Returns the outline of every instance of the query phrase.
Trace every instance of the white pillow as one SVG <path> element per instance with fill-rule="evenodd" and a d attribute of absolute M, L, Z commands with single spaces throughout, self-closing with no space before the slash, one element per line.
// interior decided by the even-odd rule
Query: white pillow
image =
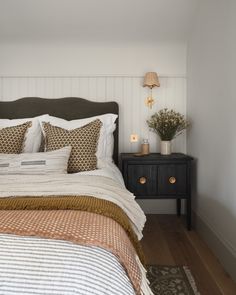
<path fill-rule="evenodd" d="M 90 118 L 80 119 L 68 121 L 61 118 L 54 117 L 49 115 L 45 115 L 39 118 L 43 134 L 45 135 L 42 125 L 43 122 L 49 122 L 51 125 L 70 130 L 81 127 L 99 118 L 103 125 L 101 127 L 96 156 L 98 161 L 96 166 L 101 169 L 107 162 L 113 162 L 112 155 L 113 157 L 114 142 L 114 138 L 113 133 L 116 127 L 115 122 L 118 116 L 114 114 L 109 113 L 103 115 L 91 117 Z"/>
<path fill-rule="evenodd" d="M 11 119 L 0 119 L 0 129 L 3 128 L 15 126 L 23 124 L 23 123 L 31 121 L 32 122 L 32 126 L 28 128 L 28 129 L 25 135 L 24 147 L 23 148 L 23 153 L 27 153 L 38 152 L 40 148 L 42 139 L 42 133 L 39 121 L 40 117 L 45 116 L 43 115 L 41 116 L 36 117 L 32 118 L 16 119 L 9 120 Z"/>
<path fill-rule="evenodd" d="M 68 161 L 70 156 L 71 148 L 70 146 L 58 150 L 47 152 L 32 153 L 12 154 L 0 154 L 0 175 L 9 175 L 22 174 L 26 175 L 39 174 L 66 174 L 67 172 Z"/>

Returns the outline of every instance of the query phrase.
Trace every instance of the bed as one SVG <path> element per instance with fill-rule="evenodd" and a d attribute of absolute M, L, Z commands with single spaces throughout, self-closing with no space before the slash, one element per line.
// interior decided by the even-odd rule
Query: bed
<path fill-rule="evenodd" d="M 145 215 L 136 202 L 133 195 L 125 189 L 122 177 L 116 165 L 118 161 L 118 118 L 114 135 L 114 148 L 113 157 L 114 163 L 111 162 L 99 169 L 70 174 L 22 175 L 12 174 L 0 175 L 0 294 L 78 294 L 85 295 L 92 294 L 96 295 L 103 294 L 125 295 L 138 294 L 152 294 L 147 281 L 143 265 L 145 260 L 139 242 L 142 237 L 142 231 L 145 221 Z M 47 99 L 32 97 L 10 102 L 0 102 L 0 119 L 16 119 L 36 117 L 45 114 L 69 120 L 74 120 L 103 115 L 109 113 L 118 115 L 118 105 L 114 102 L 98 103 L 79 98 Z"/>

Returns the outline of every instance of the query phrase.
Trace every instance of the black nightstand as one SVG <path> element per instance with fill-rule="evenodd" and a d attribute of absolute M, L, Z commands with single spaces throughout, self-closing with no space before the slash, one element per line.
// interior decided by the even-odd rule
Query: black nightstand
<path fill-rule="evenodd" d="M 181 216 L 181 199 L 186 199 L 187 206 L 186 210 L 187 220 L 187 227 L 189 231 L 191 228 L 191 165 L 192 157 L 179 153 L 175 153 L 166 156 L 155 153 L 156 154 L 150 154 L 146 156 L 138 157 L 133 154 L 127 153 L 122 153 L 120 156 L 120 166 L 125 182 L 127 189 L 136 195 L 137 199 L 176 199 L 177 207 L 177 215 Z"/>

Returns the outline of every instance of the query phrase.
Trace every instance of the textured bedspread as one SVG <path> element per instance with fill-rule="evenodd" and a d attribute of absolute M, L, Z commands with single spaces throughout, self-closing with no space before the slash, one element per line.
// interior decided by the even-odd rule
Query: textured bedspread
<path fill-rule="evenodd" d="M 127 215 L 131 221 L 132 226 L 139 239 L 142 239 L 142 232 L 146 219 L 145 215 L 135 200 L 135 196 L 117 182 L 109 178 L 100 176 L 81 175 L 71 174 L 66 174 L 64 175 L 39 175 L 12 175 L 4 176 L 0 175 L 0 197 L 45 196 L 74 196 L 78 195 L 91 196 L 101 199 L 107 200 L 112 202 L 119 206 Z"/>
<path fill-rule="evenodd" d="M 104 216 L 109 217 L 118 223 L 125 231 L 136 250 L 142 262 L 144 263 L 144 256 L 139 242 L 136 235 L 131 227 L 129 218 L 121 208 L 115 204 L 109 201 L 87 196 L 78 196 L 70 197 L 72 196 L 48 197 L 22 197 L 4 198 L 0 198 L 0 210 L 76 210 L 100 214 Z M 12 216 L 12 220 L 18 215 L 11 211 Z M 64 219 L 62 217 L 60 222 L 64 223 Z M 0 211 L 0 215 L 5 213 Z"/>

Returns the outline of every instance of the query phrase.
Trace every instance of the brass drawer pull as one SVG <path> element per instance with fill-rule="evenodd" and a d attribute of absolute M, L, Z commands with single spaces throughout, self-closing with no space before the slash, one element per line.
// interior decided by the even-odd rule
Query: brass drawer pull
<path fill-rule="evenodd" d="M 172 177 L 169 178 L 169 183 L 171 184 L 175 184 L 176 182 L 176 178 L 172 176 Z"/>
<path fill-rule="evenodd" d="M 139 180 L 140 185 L 141 184 L 145 184 L 147 182 L 147 178 L 145 177 L 140 177 Z"/>

